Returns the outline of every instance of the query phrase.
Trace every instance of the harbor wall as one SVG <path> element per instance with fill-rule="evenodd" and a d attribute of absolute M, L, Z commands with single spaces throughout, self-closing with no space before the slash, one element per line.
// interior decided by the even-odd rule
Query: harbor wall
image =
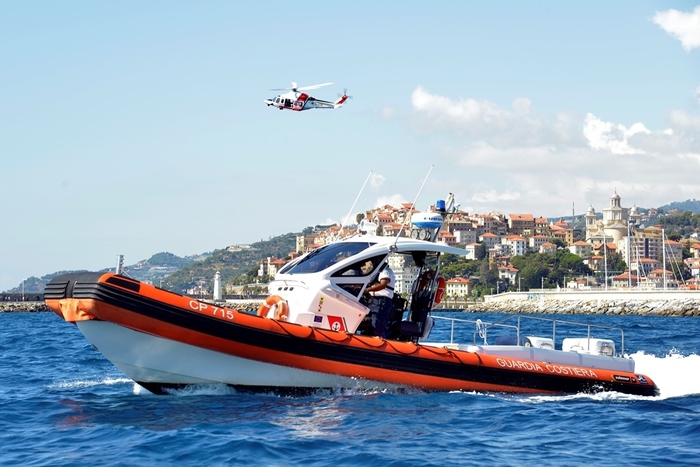
<path fill-rule="evenodd" d="M 44 301 L 4 301 L 0 303 L 0 313 L 5 312 L 30 312 L 47 311 L 51 311 L 46 305 Z"/>
<path fill-rule="evenodd" d="M 445 299 L 439 306 L 439 310 L 449 311 L 522 313 L 545 314 L 603 314 L 628 315 L 689 316 L 700 316 L 700 291 L 659 291 L 655 292 L 607 291 L 560 291 L 546 289 L 523 292 L 512 292 L 487 296 L 484 301 Z M 50 311 L 43 301 L 0 302 L 0 312 L 27 312 Z M 225 306 L 243 311 L 256 312 L 262 300 L 244 299 L 228 299 Z"/>
<path fill-rule="evenodd" d="M 672 290 L 668 291 L 620 290 L 581 291 L 545 289 L 533 290 L 526 292 L 512 292 L 487 296 L 483 302 L 464 302 L 464 310 L 472 312 L 491 312 L 556 314 L 600 314 L 633 315 L 685 316 L 700 316 L 700 291 L 686 291 Z"/>

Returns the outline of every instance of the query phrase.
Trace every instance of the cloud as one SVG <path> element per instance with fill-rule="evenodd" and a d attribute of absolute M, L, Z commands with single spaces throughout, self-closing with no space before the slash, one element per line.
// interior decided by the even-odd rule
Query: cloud
<path fill-rule="evenodd" d="M 700 6 L 697 6 L 692 12 L 688 13 L 672 9 L 661 12 L 656 12 L 652 21 L 659 26 L 666 32 L 680 41 L 684 49 L 688 52 L 695 48 L 700 47 Z"/>
<path fill-rule="evenodd" d="M 380 189 L 383 184 L 384 184 L 386 180 L 384 176 L 374 172 L 370 174 L 368 183 L 370 187 L 374 190 Z"/>
<path fill-rule="evenodd" d="M 629 139 L 636 134 L 641 133 L 647 134 L 652 133 L 641 123 L 636 123 L 627 129 L 624 125 L 602 121 L 590 113 L 585 116 L 583 133 L 591 147 L 597 149 L 607 149 L 613 154 L 626 154 L 643 153 L 643 150 L 633 148 L 629 143 Z"/>
<path fill-rule="evenodd" d="M 516 99 L 508 110 L 494 103 L 467 98 L 450 98 L 434 94 L 419 85 L 411 95 L 413 129 L 433 146 L 432 152 L 443 159 L 453 179 L 444 182 L 454 186 L 455 199 L 477 212 L 526 212 L 546 216 L 570 215 L 574 205 L 582 212 L 590 203 L 598 210 L 606 207 L 615 189 L 630 204 L 651 208 L 667 202 L 697 197 L 700 187 L 695 163 L 700 163 L 700 119 L 679 109 L 669 112 L 665 128 L 653 129 L 641 122 L 628 125 L 605 120 L 591 113 L 558 112 L 551 115 L 539 114 L 529 99 Z"/>
<path fill-rule="evenodd" d="M 696 162 L 700 165 L 700 153 L 682 153 L 684 154 L 679 154 L 679 158 L 692 160 Z"/>
<path fill-rule="evenodd" d="M 402 203 L 406 203 L 410 202 L 406 200 L 406 198 L 399 194 L 393 194 L 395 195 L 385 196 L 379 197 L 375 203 L 375 207 L 385 206 L 386 205 L 390 205 L 394 207 L 399 207 Z"/>
<path fill-rule="evenodd" d="M 575 139 L 581 142 L 580 132 L 575 126 L 580 117 L 566 112 L 559 113 L 552 118 L 548 118 L 536 112 L 528 98 L 521 97 L 514 100 L 511 109 L 506 109 L 490 101 L 467 98 L 454 101 L 446 97 L 430 93 L 423 86 L 419 86 L 412 92 L 411 101 L 414 112 L 414 126 L 421 131 L 439 130 L 461 136 L 469 136 L 488 137 L 492 146 L 505 147 L 514 145 L 523 146 L 539 146 L 545 141 L 555 143 L 568 143 Z"/>
<path fill-rule="evenodd" d="M 512 201 L 520 199 L 521 195 L 522 194 L 509 191 L 499 193 L 494 190 L 487 190 L 489 191 L 474 194 L 469 201 L 472 201 L 482 203 L 491 203 L 499 201 Z"/>
<path fill-rule="evenodd" d="M 681 131 L 700 132 L 700 118 L 692 116 L 680 110 L 674 110 L 669 113 L 669 120 L 672 125 L 676 127 Z"/>

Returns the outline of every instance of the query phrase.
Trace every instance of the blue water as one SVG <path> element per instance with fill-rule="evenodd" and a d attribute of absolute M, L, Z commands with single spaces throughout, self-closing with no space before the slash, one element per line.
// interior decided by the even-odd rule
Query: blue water
<path fill-rule="evenodd" d="M 320 392 L 304 398 L 238 394 L 223 385 L 181 391 L 169 396 L 155 396 L 130 382 L 84 339 L 75 326 L 69 325 L 52 313 L 0 313 L 0 465 L 102 466 L 107 465 L 255 465 L 272 466 L 305 465 L 434 466 L 457 465 L 537 466 L 660 465 L 700 465 L 700 318 L 575 316 L 576 320 L 622 327 L 626 332 L 626 351 L 637 360 L 637 371 L 653 378 L 661 388 L 661 397 L 648 398 L 610 393 L 591 395 L 544 396 L 518 396 L 498 394 L 358 391 Z M 497 315 L 467 315 L 471 319 L 493 320 Z"/>

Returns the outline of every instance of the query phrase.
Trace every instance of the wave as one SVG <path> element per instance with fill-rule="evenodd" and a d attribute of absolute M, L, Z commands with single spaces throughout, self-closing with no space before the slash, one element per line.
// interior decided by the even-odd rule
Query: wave
<path fill-rule="evenodd" d="M 605 392 L 590 394 L 549 395 L 515 396 L 523 401 L 534 402 L 559 401 L 580 398 L 586 398 L 603 401 L 612 400 L 659 400 L 700 394 L 700 378 L 692 377 L 700 366 L 700 354 L 683 355 L 674 349 L 664 356 L 660 357 L 639 351 L 629 356 L 635 361 L 636 373 L 645 375 L 652 379 L 660 389 L 660 396 L 656 397 L 635 396 L 613 392 Z M 365 383 L 352 388 L 319 389 L 310 393 L 320 396 L 358 396 L 378 394 L 420 394 L 425 392 L 417 389 L 378 384 L 369 384 Z M 101 378 L 68 381 L 63 381 L 49 385 L 48 389 L 76 389 L 133 384 L 133 394 L 151 395 L 149 391 L 127 378 L 119 377 L 105 377 Z M 230 395 L 239 393 L 235 389 L 224 384 L 202 384 L 169 391 L 171 395 L 179 396 Z"/>
<path fill-rule="evenodd" d="M 64 381 L 48 385 L 48 389 L 62 389 L 85 388 L 104 386 L 110 386 L 132 382 L 132 380 L 125 378 L 121 378 L 105 377 L 105 378 L 71 381 Z"/>
<path fill-rule="evenodd" d="M 635 362 L 636 373 L 643 374 L 649 377 L 656 383 L 660 390 L 662 399 L 700 394 L 700 379 L 695 376 L 700 365 L 700 355 L 692 354 L 683 356 L 674 349 L 665 356 L 661 357 L 648 355 L 641 351 L 631 355 Z"/>

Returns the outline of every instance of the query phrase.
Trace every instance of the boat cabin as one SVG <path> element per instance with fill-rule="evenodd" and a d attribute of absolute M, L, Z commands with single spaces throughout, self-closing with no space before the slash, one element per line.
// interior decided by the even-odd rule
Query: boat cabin
<path fill-rule="evenodd" d="M 280 270 L 268 287 L 270 296 L 278 296 L 285 300 L 288 307 L 288 321 L 298 324 L 351 333 L 365 333 L 369 331 L 362 323 L 370 311 L 369 304 L 371 299 L 365 290 L 374 282 L 387 264 L 389 255 L 405 255 L 405 264 L 412 264 L 418 268 L 418 275 L 409 292 L 404 297 L 394 294 L 393 307 L 390 319 L 391 338 L 417 341 L 428 336 L 432 323 L 429 312 L 434 308 L 441 283 L 439 273 L 440 255 L 447 253 L 465 255 L 465 250 L 416 239 L 377 236 L 369 234 L 356 236 L 329 244 L 296 259 Z"/>

